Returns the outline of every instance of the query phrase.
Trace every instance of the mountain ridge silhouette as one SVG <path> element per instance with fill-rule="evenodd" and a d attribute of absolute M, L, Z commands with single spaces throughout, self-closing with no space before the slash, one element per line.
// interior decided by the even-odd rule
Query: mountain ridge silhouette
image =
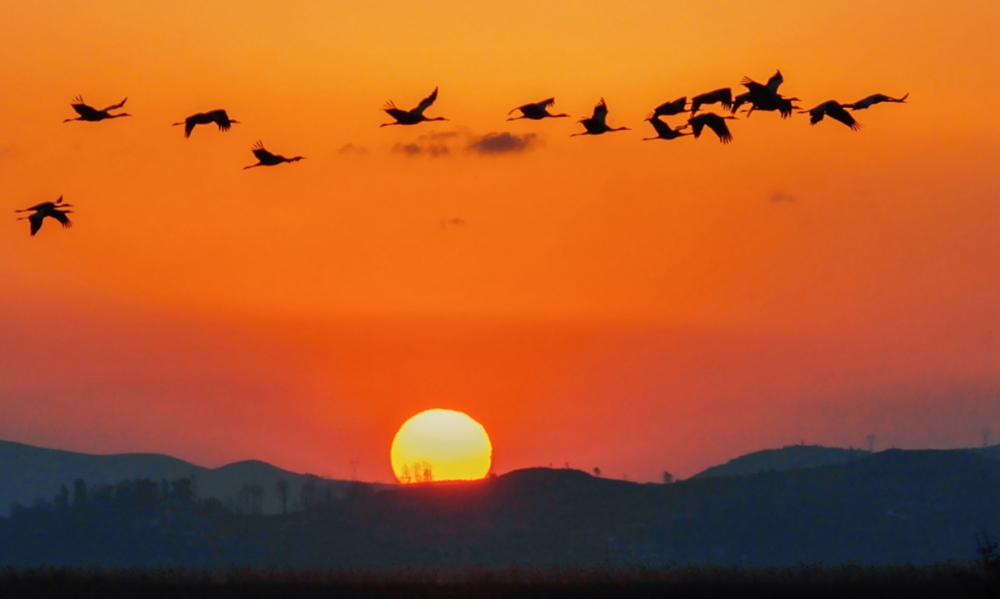
<path fill-rule="evenodd" d="M 203 467 L 169 455 L 154 453 L 92 454 L 39 447 L 17 442 L 0 440 L 0 517 L 9 514 L 11 503 L 30 504 L 37 498 L 51 500 L 62 484 L 72 489 L 74 479 L 83 478 L 88 485 L 117 483 L 123 480 L 145 479 L 170 481 L 182 478 L 194 478 L 199 497 L 219 499 L 224 504 L 237 497 L 244 484 L 257 484 L 263 486 L 262 514 L 281 514 L 282 504 L 276 489 L 277 480 L 282 479 L 288 481 L 290 501 L 297 500 L 302 486 L 310 475 L 288 471 L 259 460 L 242 460 L 214 468 Z M 335 497 L 344 497 L 352 481 L 316 477 L 321 484 L 331 486 Z M 377 483 L 360 483 L 379 491 L 389 486 Z"/>

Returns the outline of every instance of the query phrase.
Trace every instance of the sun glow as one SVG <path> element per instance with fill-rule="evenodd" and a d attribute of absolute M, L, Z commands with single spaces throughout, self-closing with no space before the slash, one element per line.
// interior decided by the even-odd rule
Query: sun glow
<path fill-rule="evenodd" d="M 448 480 L 472 480 L 484 478 L 492 466 L 492 447 L 485 428 L 463 412 L 441 409 L 432 409 L 420 413 L 412 417 L 403 424 L 395 436 L 391 449 L 391 463 L 397 479 L 404 484 Z"/>

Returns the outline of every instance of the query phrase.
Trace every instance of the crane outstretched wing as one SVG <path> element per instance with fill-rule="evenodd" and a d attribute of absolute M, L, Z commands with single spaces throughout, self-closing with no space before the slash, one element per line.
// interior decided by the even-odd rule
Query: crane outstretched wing
<path fill-rule="evenodd" d="M 659 137 L 664 137 L 670 135 L 673 131 L 670 126 L 666 123 L 660 120 L 658 117 L 655 116 L 648 119 L 656 131 Z"/>
<path fill-rule="evenodd" d="M 63 228 L 72 228 L 72 222 L 68 217 L 66 212 L 58 210 L 53 210 L 48 213 L 48 216 L 51 216 L 62 224 Z"/>
<path fill-rule="evenodd" d="M 828 102 L 825 109 L 826 115 L 846 125 L 856 131 L 862 126 L 854 119 L 852 115 L 845 110 L 843 106 L 836 102 Z"/>
<path fill-rule="evenodd" d="M 432 93 L 427 97 L 420 102 L 420 103 L 412 112 L 416 114 L 420 114 L 435 102 L 438 94 L 438 88 L 436 87 Z"/>
<path fill-rule="evenodd" d="M 231 127 L 231 120 L 224 109 L 220 109 L 209 112 L 207 116 L 210 116 L 212 122 L 216 123 L 220 131 L 229 131 Z"/>
<path fill-rule="evenodd" d="M 602 97 L 594 108 L 593 113 L 592 120 L 602 125 L 606 125 L 606 119 L 608 112 L 608 108 L 604 99 Z"/>
<path fill-rule="evenodd" d="M 262 141 L 258 140 L 254 146 L 253 145 L 252 151 L 256 158 L 260 161 L 265 161 L 263 160 L 274 158 L 275 156 L 264 148 Z"/>
<path fill-rule="evenodd" d="M 826 114 L 826 110 L 828 102 L 825 102 L 807 111 L 810 115 L 810 124 L 814 125 L 823 120 Z"/>
<path fill-rule="evenodd" d="M 399 109 L 389 103 L 383 110 L 388 114 L 398 121 L 402 118 L 404 118 L 410 114 L 403 110 Z"/>
<path fill-rule="evenodd" d="M 127 97 L 117 104 L 111 105 L 103 109 L 101 112 L 105 112 L 123 107 L 127 100 Z"/>
<path fill-rule="evenodd" d="M 723 88 L 717 91 L 720 103 L 725 109 L 730 110 L 732 106 L 732 97 L 731 88 Z"/>
<path fill-rule="evenodd" d="M 735 114 L 742 104 L 752 101 L 752 92 L 746 92 L 748 93 L 741 94 L 735 97 L 731 109 L 730 108 L 731 113 Z"/>
<path fill-rule="evenodd" d="M 700 115 L 692 118 L 688 121 L 692 128 L 692 132 L 695 138 L 699 138 L 702 132 L 705 125 L 704 119 Z"/>
<path fill-rule="evenodd" d="M 75 103 L 71 105 L 74 110 L 82 117 L 87 118 L 91 118 L 96 117 L 100 113 L 93 108 L 85 104 L 81 103 Z"/>
<path fill-rule="evenodd" d="M 723 144 L 727 144 L 733 141 L 733 137 L 729 130 L 725 120 L 719 118 L 709 120 L 706 124 L 719 138 Z"/>
<path fill-rule="evenodd" d="M 777 90 L 783 82 L 783 77 L 779 69 L 768 81 L 766 85 L 767 89 L 773 94 L 777 94 Z"/>
<path fill-rule="evenodd" d="M 688 98 L 684 97 L 672 101 L 666 102 L 656 107 L 647 117 L 648 118 L 663 116 L 669 116 L 678 114 L 684 111 L 684 107 Z"/>
<path fill-rule="evenodd" d="M 33 237 L 41 227 L 45 215 L 41 212 L 36 212 L 28 217 L 30 225 L 30 232 Z"/>

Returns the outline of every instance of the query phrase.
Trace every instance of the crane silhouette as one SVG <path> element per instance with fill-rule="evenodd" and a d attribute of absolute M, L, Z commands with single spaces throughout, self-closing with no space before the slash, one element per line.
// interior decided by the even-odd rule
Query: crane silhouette
<path fill-rule="evenodd" d="M 685 107 L 687 100 L 686 96 L 669 102 L 664 103 L 655 108 L 653 112 L 648 115 L 647 120 L 655 117 L 676 115 L 685 112 Z"/>
<path fill-rule="evenodd" d="M 671 128 L 670 125 L 664 122 L 655 114 L 645 119 L 652 124 L 657 133 L 657 137 L 643 138 L 644 141 L 649 140 L 663 139 L 668 140 L 672 140 L 685 135 L 692 135 L 692 132 L 682 133 L 681 131 L 689 126 L 689 124 L 682 125 L 676 129 Z"/>
<path fill-rule="evenodd" d="M 66 215 L 74 212 L 71 210 L 65 210 L 74 206 L 63 202 L 63 197 L 61 196 L 54 202 L 44 202 L 28 208 L 14 211 L 18 213 L 33 212 L 28 216 L 21 217 L 16 220 L 28 220 L 30 225 L 30 230 L 31 236 L 35 236 L 40 229 L 46 216 L 52 218 L 60 222 L 64 228 L 68 228 L 72 227 L 72 222 Z"/>
<path fill-rule="evenodd" d="M 801 100 L 797 97 L 785 98 L 779 94 L 774 98 L 767 98 L 759 102 L 754 101 L 750 92 L 735 97 L 731 113 L 735 114 L 737 110 L 743 103 L 748 102 L 752 103 L 747 113 L 748 118 L 755 110 L 762 111 L 778 111 L 783 119 L 791 116 L 795 110 L 802 108 L 792 103 Z"/>
<path fill-rule="evenodd" d="M 695 138 L 700 137 L 704 127 L 708 127 L 718 136 L 721 143 L 727 144 L 733 141 L 733 137 L 728 128 L 725 120 L 736 120 L 735 116 L 720 116 L 714 113 L 704 113 L 690 118 L 688 122 L 691 126 Z"/>
<path fill-rule="evenodd" d="M 702 105 L 708 105 L 717 103 L 721 103 L 722 107 L 728 110 L 732 107 L 732 94 L 730 88 L 722 88 L 692 97 L 690 114 L 695 115 Z"/>
<path fill-rule="evenodd" d="M 62 122 L 80 121 L 95 122 L 109 119 L 132 116 L 127 113 L 110 114 L 109 111 L 118 109 L 124 106 L 127 100 L 127 97 L 118 103 L 107 107 L 101 110 L 98 110 L 84 103 L 82 96 L 77 96 L 71 105 L 78 114 L 78 118 L 66 119 Z"/>
<path fill-rule="evenodd" d="M 258 163 L 244 167 L 243 170 L 261 166 L 272 166 L 284 163 L 289 163 L 296 162 L 306 157 L 302 156 L 297 156 L 289 158 L 271 153 L 264 148 L 262 141 L 258 140 L 251 150 L 258 160 Z"/>
<path fill-rule="evenodd" d="M 523 115 L 518 117 L 509 118 L 505 119 L 509 121 L 524 119 L 539 120 L 545 118 L 551 118 L 568 117 L 571 115 L 565 114 L 550 114 L 547 109 L 553 106 L 555 101 L 553 97 L 536 103 L 526 104 L 513 109 L 508 112 L 508 116 L 516 111 L 520 111 Z"/>
<path fill-rule="evenodd" d="M 240 122 L 229 117 L 225 110 L 221 109 L 218 109 L 203 113 L 197 113 L 186 118 L 183 122 L 173 123 L 172 126 L 184 125 L 185 129 L 185 138 L 190 137 L 192 131 L 196 125 L 201 125 L 213 123 L 217 125 L 219 130 L 225 132 L 230 130 L 231 124 L 240 124 Z"/>
<path fill-rule="evenodd" d="M 769 78 L 766 84 L 761 84 L 746 76 L 741 80 L 741 84 L 748 88 L 749 92 L 754 99 L 763 98 L 773 98 L 778 96 L 778 89 L 784 80 L 779 69 L 773 76 Z"/>
<path fill-rule="evenodd" d="M 831 100 L 820 104 L 810 110 L 804 111 L 800 110 L 799 113 L 806 113 L 810 114 L 810 123 L 814 125 L 821 121 L 827 116 L 842 123 L 855 131 L 861 128 L 861 124 L 857 122 L 851 114 L 837 101 Z"/>
<path fill-rule="evenodd" d="M 908 97 L 908 93 L 900 98 L 894 98 L 880 93 L 878 94 L 874 94 L 856 102 L 849 104 L 843 104 L 843 108 L 849 108 L 852 110 L 864 110 L 876 104 L 885 102 L 894 103 L 904 103 Z"/>
<path fill-rule="evenodd" d="M 735 114 L 742 105 L 749 102 L 752 102 L 752 95 L 750 92 L 746 92 L 738 95 L 734 98 L 731 109 L 731 114 Z"/>
<path fill-rule="evenodd" d="M 766 111 L 779 111 L 783 119 L 789 117 L 797 107 L 792 103 L 801 100 L 797 97 L 785 98 L 777 91 L 784 80 L 779 69 L 764 85 L 744 76 L 741 84 L 748 88 L 748 92 L 738 95 L 732 106 L 731 110 L 734 115 L 738 108 L 744 103 L 748 102 L 752 105 L 747 113 L 748 118 L 755 110 Z"/>
<path fill-rule="evenodd" d="M 606 118 L 608 113 L 608 109 L 605 101 L 602 97 L 596 106 L 595 104 L 592 117 L 578 121 L 585 126 L 586 132 L 572 134 L 571 136 L 586 135 L 599 135 L 608 132 L 627 130 L 630 128 L 626 127 L 611 128 L 606 123 Z"/>
<path fill-rule="evenodd" d="M 396 125 L 413 125 L 427 121 L 447 121 L 448 119 L 440 117 L 429 118 L 423 115 L 423 112 L 434 103 L 437 98 L 438 92 L 437 86 L 432 93 L 427 97 L 423 99 L 417 107 L 408 111 L 397 108 L 391 100 L 382 109 L 393 118 L 397 122 L 389 123 L 382 123 L 380 127 Z"/>

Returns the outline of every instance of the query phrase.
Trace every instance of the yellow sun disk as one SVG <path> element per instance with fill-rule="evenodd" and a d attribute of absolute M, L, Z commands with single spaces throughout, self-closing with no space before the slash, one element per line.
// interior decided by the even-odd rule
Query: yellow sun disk
<path fill-rule="evenodd" d="M 463 413 L 451 410 L 433 409 L 418 414 L 405 422 L 395 436 L 391 450 L 391 463 L 397 478 L 404 483 L 449 480 L 472 480 L 484 478 L 490 470 L 492 458 L 492 447 L 488 436 L 482 425 Z"/>

